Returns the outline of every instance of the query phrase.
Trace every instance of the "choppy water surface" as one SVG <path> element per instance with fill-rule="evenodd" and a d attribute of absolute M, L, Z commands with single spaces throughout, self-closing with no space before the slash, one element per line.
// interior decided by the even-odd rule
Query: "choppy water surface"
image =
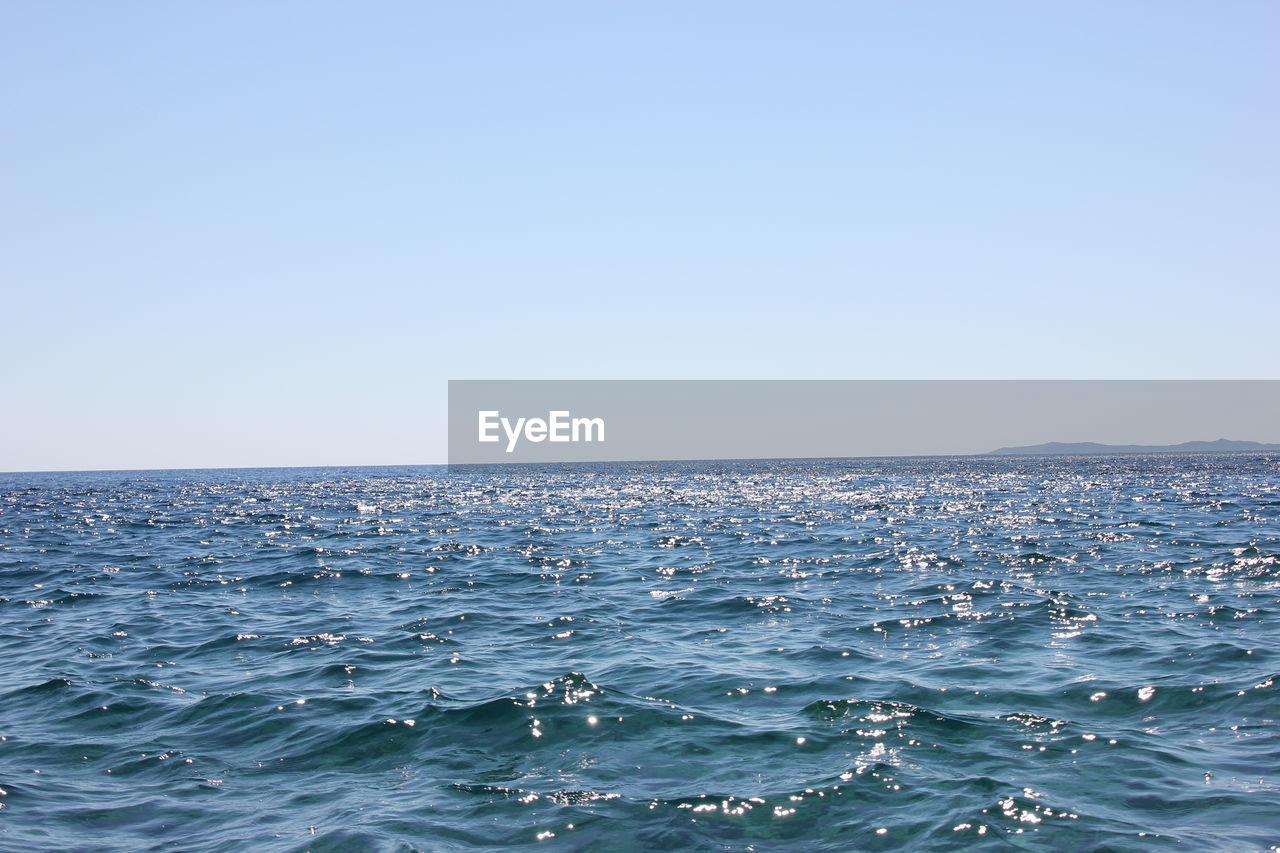
<path fill-rule="evenodd" d="M 566 850 L 1269 850 L 1280 844 L 1280 540 L 1280 461 L 1274 456 L 1017 460 L 945 459 L 668 464 L 472 470 L 405 468 L 0 475 L 0 848 L 12 851 L 234 851 L 487 850 L 523 844 Z"/>

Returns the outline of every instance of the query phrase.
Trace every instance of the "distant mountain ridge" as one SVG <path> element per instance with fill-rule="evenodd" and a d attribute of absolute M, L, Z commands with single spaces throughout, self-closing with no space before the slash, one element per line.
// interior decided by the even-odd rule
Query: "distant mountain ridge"
<path fill-rule="evenodd" d="M 1173 445 L 1110 445 L 1091 442 L 1064 443 L 1056 442 L 1027 446 L 1003 447 L 982 455 L 995 456 L 1089 455 L 1109 455 L 1175 453 L 1188 454 L 1250 452 L 1280 452 L 1280 444 L 1268 444 L 1252 441 L 1229 440 L 1221 438 L 1215 441 L 1191 441 Z"/>

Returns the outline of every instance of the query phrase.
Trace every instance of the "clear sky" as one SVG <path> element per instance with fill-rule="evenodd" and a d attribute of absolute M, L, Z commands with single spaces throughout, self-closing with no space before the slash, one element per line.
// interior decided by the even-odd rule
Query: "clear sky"
<path fill-rule="evenodd" d="M 2 122 L 0 470 L 442 462 L 448 378 L 1276 378 L 1279 301 L 1280 4 L 1266 2 L 594 2 L 590 3 L 28 2 L 0 5 L 0 118 Z"/>

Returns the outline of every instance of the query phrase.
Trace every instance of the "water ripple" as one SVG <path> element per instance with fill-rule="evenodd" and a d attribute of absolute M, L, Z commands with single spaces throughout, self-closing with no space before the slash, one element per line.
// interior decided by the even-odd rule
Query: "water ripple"
<path fill-rule="evenodd" d="M 531 845 L 570 850 L 899 850 L 903 849 L 1280 850 L 1280 734 L 1276 687 L 1280 666 L 1280 461 L 1268 456 L 1063 459 L 929 459 L 655 464 L 474 469 L 404 468 L 0 475 L 0 794 L 0 846 L 7 850 L 464 851 Z"/>

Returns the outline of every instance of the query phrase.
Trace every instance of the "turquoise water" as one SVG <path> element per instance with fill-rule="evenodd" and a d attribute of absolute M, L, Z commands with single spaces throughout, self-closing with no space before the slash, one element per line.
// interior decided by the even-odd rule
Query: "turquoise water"
<path fill-rule="evenodd" d="M 471 851 L 530 845 L 549 850 L 1269 850 L 1280 844 L 1280 459 L 1272 455 L 1039 459 L 925 459 L 661 464 L 498 469 L 376 468 L 0 475 L 0 849 L 8 851 Z"/>

